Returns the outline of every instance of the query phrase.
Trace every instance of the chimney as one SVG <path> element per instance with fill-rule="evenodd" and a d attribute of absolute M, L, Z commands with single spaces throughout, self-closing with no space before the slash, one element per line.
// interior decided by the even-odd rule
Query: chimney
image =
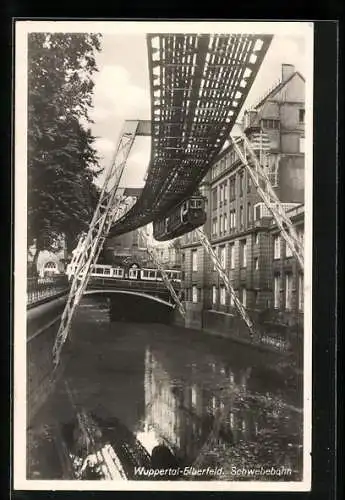
<path fill-rule="evenodd" d="M 287 81 L 295 71 L 295 69 L 294 65 L 290 64 L 282 64 L 282 80 L 283 82 Z"/>

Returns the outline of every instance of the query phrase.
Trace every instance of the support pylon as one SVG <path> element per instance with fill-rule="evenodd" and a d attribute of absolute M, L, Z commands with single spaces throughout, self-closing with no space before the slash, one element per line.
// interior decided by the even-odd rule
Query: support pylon
<path fill-rule="evenodd" d="M 249 140 L 245 134 L 241 133 L 237 138 L 229 136 L 240 159 L 247 170 L 256 188 L 259 195 L 268 209 L 272 214 L 277 224 L 286 243 L 299 264 L 302 270 L 304 270 L 304 248 L 302 243 L 298 237 L 295 229 L 290 219 L 287 215 L 280 201 L 273 188 L 265 170 L 262 166 Z"/>
<path fill-rule="evenodd" d="M 124 168 L 135 138 L 139 121 L 126 121 L 111 165 L 107 172 L 98 203 L 87 233 L 80 244 L 78 244 L 75 256 L 77 266 L 75 271 L 66 305 L 61 318 L 61 322 L 59 328 L 53 347 L 53 362 L 56 369 L 60 360 L 61 350 L 67 338 L 70 329 L 73 316 L 89 280 L 89 273 L 91 266 L 96 263 L 102 248 L 104 242 L 114 221 L 120 216 L 121 201 L 116 199 L 116 195 Z"/>
<path fill-rule="evenodd" d="M 176 292 L 166 272 L 164 267 L 161 263 L 159 257 L 158 257 L 153 245 L 150 243 L 149 238 L 144 229 L 140 227 L 139 233 L 145 241 L 147 246 L 147 252 L 156 266 L 160 272 L 164 283 L 170 293 L 172 298 L 176 305 L 181 315 L 185 317 L 186 312 L 182 302 L 181 302 L 180 297 Z"/>
<path fill-rule="evenodd" d="M 247 326 L 251 336 L 255 335 L 254 325 L 241 301 L 239 299 L 236 292 L 232 286 L 229 278 L 218 257 L 214 251 L 209 240 L 204 231 L 203 228 L 197 228 L 196 231 L 200 239 L 201 243 L 210 257 L 217 270 L 219 275 L 224 283 L 225 286 L 228 293 L 232 298 L 234 302 L 236 308 L 238 312 Z"/>

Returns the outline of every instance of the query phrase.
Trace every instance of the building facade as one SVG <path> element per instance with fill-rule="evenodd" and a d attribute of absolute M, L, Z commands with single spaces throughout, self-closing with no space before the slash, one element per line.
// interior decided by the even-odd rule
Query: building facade
<path fill-rule="evenodd" d="M 108 264 L 130 267 L 134 265 L 141 267 L 156 267 L 154 263 L 147 252 L 148 242 L 153 247 L 160 262 L 166 269 L 180 269 L 181 265 L 180 257 L 181 257 L 179 238 L 168 242 L 158 242 L 153 239 L 152 230 L 152 223 L 142 228 L 142 231 L 136 230 L 106 240 L 102 261 Z M 131 197 L 134 203 L 140 195 L 142 190 L 138 188 L 122 188 L 119 192 L 119 197 Z M 143 230 L 145 235 L 141 234 Z"/>
<path fill-rule="evenodd" d="M 272 301 L 271 308 L 274 312 L 273 317 L 277 322 L 285 324 L 289 326 L 298 327 L 299 331 L 303 329 L 304 297 L 304 276 L 299 266 L 290 249 L 282 237 L 275 221 L 271 221 L 270 227 L 271 243 L 271 259 L 272 263 L 271 272 L 272 294 Z M 299 238 L 304 244 L 304 204 L 290 210 L 287 213 L 293 223 Z"/>
<path fill-rule="evenodd" d="M 260 198 L 250 177 L 233 147 L 229 146 L 217 158 L 200 187 L 207 200 L 207 221 L 204 228 L 216 253 L 228 274 L 232 284 L 244 306 L 256 316 L 267 311 L 275 311 L 273 270 L 278 266 L 273 257 L 274 228 L 271 215 Z M 305 82 L 303 76 L 294 70 L 294 66 L 283 64 L 281 82 L 266 94 L 253 109 L 244 113 L 243 129 L 255 149 L 260 149 L 261 163 L 286 211 L 304 205 L 304 152 Z M 186 326 L 205 327 L 217 325 L 217 329 L 223 329 L 222 324 L 228 324 L 226 316 L 234 313 L 234 305 L 208 255 L 198 241 L 197 233 L 193 232 L 183 236 L 181 242 L 181 256 L 187 315 Z M 261 146 L 266 141 L 269 145 L 269 151 L 265 151 Z M 294 285 L 287 281 L 289 287 Z"/>
<path fill-rule="evenodd" d="M 36 244 L 34 244 L 28 249 L 27 256 L 27 271 L 29 276 L 32 275 L 36 276 L 37 274 L 41 277 L 55 275 L 64 273 L 68 260 L 67 244 L 64 236 L 63 235 L 55 240 L 55 245 L 56 250 L 40 250 L 36 260 L 36 264 L 34 266 L 35 259 L 34 259 L 36 252 Z"/>

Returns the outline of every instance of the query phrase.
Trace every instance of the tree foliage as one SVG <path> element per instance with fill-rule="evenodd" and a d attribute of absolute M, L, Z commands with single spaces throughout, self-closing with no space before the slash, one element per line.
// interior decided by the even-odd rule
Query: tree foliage
<path fill-rule="evenodd" d="M 99 161 L 94 145 L 95 139 L 91 133 L 89 112 L 92 107 L 93 76 L 97 69 L 95 55 L 100 49 L 100 35 L 80 33 L 31 33 L 28 37 L 28 245 L 36 242 L 37 253 L 43 249 L 49 249 L 59 234 L 65 235 L 69 248 L 73 245 L 80 232 L 87 229 L 98 197 L 98 190 L 93 181 L 100 174 Z"/>

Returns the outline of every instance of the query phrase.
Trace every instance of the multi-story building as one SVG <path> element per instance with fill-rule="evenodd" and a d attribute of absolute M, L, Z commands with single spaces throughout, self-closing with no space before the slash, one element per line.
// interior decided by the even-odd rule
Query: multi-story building
<path fill-rule="evenodd" d="M 119 236 L 113 237 L 106 240 L 103 254 L 103 258 L 105 262 L 110 264 L 124 266 L 138 265 L 139 266 L 146 266 L 150 260 L 147 251 L 147 246 L 145 240 L 138 230 L 135 230 Z M 142 190 L 138 188 L 121 188 L 118 193 L 120 197 L 132 197 L 134 202 L 139 197 Z"/>
<path fill-rule="evenodd" d="M 180 240 L 175 238 L 175 240 L 163 243 L 155 242 L 154 247 L 158 258 L 165 269 L 181 269 L 181 259 Z"/>
<path fill-rule="evenodd" d="M 273 219 L 270 224 L 271 246 L 271 260 L 272 264 L 271 271 L 272 295 L 272 301 L 270 305 L 270 314 L 271 318 L 289 326 L 296 326 L 302 329 L 303 325 L 304 297 L 304 276 L 299 266 L 290 249 L 281 235 L 276 223 Z M 294 225 L 298 236 L 303 244 L 304 240 L 304 205 L 300 205 L 295 208 L 289 210 L 287 213 Z"/>
<path fill-rule="evenodd" d="M 274 232 L 272 225 L 272 218 L 257 192 L 247 171 L 238 157 L 234 149 L 230 144 L 217 158 L 200 187 L 207 200 L 207 220 L 204 229 L 229 276 L 233 286 L 244 306 L 249 310 L 258 312 L 273 308 L 272 243 Z M 244 113 L 243 129 L 255 149 L 260 149 L 261 161 L 281 202 L 287 211 L 304 203 L 304 132 L 305 110 L 305 79 L 292 65 L 282 64 L 282 80 L 262 98 L 254 108 Z M 190 233 L 183 237 L 181 243 L 181 254 L 187 314 L 186 326 L 205 327 L 209 324 L 216 325 L 218 329 L 222 329 L 222 325 L 228 324 L 225 316 L 234 313 L 234 305 L 225 288 L 209 257 L 201 246 L 195 233 Z M 269 151 L 265 152 L 261 145 L 266 141 L 269 145 Z"/>
<path fill-rule="evenodd" d="M 180 269 L 180 256 L 181 256 L 179 239 L 167 242 L 158 242 L 153 239 L 152 232 L 152 226 L 151 224 L 142 229 L 147 233 L 145 237 L 140 230 L 135 230 L 116 237 L 110 238 L 105 242 L 105 249 L 102 257 L 104 262 L 111 264 L 130 267 L 134 265 L 141 267 L 155 267 L 154 263 L 149 256 L 147 252 L 148 240 L 154 247 L 158 258 L 163 266 L 167 269 Z M 132 197 L 134 202 L 140 195 L 142 189 L 132 188 L 122 188 L 119 193 L 120 197 Z"/>

